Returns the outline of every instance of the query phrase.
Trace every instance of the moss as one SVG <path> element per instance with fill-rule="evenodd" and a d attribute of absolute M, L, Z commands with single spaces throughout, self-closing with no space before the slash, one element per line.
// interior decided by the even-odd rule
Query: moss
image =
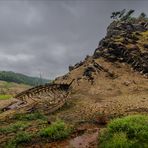
<path fill-rule="evenodd" d="M 0 100 L 4 100 L 9 99 L 13 96 L 9 95 L 8 95 L 2 94 L 4 95 L 0 95 Z"/>
<path fill-rule="evenodd" d="M 113 40 L 114 40 L 115 43 L 122 43 L 124 40 L 125 39 L 121 36 L 115 36 Z"/>
<path fill-rule="evenodd" d="M 148 44 L 148 31 L 144 31 L 146 32 L 141 32 L 140 34 L 140 38 L 138 42 L 138 46 L 139 46 L 141 51 L 144 52 L 145 52 L 145 50 L 143 46 L 144 44 Z"/>

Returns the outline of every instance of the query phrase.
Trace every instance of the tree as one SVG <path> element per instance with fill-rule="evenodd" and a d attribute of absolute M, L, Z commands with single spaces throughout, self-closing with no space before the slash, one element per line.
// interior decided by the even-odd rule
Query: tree
<path fill-rule="evenodd" d="M 119 18 L 122 18 L 126 11 L 126 9 L 124 9 L 121 11 L 120 12 Z"/>
<path fill-rule="evenodd" d="M 117 19 L 120 14 L 120 11 L 115 11 L 117 12 L 112 12 L 111 18 L 113 19 Z"/>
<path fill-rule="evenodd" d="M 120 19 L 124 21 L 128 20 L 135 11 L 135 10 L 130 9 L 130 10 Z"/>
<path fill-rule="evenodd" d="M 139 17 L 140 18 L 146 18 L 146 14 L 143 12 L 142 12 Z"/>

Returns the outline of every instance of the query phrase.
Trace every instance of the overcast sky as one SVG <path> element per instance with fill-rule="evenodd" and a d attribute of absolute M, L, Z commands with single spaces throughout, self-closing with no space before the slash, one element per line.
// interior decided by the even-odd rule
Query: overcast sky
<path fill-rule="evenodd" d="M 0 70 L 7 70 L 22 73 L 33 76 L 39 76 L 40 71 L 43 77 L 51 79 L 55 78 L 57 76 L 65 74 L 68 70 L 68 66 L 76 63 L 84 59 L 84 56 L 93 54 L 94 51 L 97 46 L 100 39 L 105 36 L 106 32 L 106 28 L 110 22 L 110 15 L 112 11 L 124 9 L 135 9 L 137 13 L 144 12 L 148 15 L 148 1 L 146 0 L 88 0 L 52 0 L 0 0 Z"/>

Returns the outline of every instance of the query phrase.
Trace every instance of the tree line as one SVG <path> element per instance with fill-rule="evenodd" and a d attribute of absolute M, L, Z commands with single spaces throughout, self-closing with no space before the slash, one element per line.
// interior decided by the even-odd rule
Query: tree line
<path fill-rule="evenodd" d="M 13 82 L 21 84 L 25 84 L 29 85 L 34 86 L 47 83 L 48 82 L 50 82 L 50 80 L 40 78 L 36 77 L 33 77 L 27 76 L 23 74 L 16 73 L 9 71 L 0 71 L 0 80 L 8 82 Z"/>

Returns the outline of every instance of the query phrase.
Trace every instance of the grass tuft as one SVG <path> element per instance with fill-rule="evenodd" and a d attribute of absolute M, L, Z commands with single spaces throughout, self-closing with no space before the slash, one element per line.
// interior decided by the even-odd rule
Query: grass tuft
<path fill-rule="evenodd" d="M 26 132 L 21 132 L 17 134 L 15 138 L 15 142 L 18 144 L 27 142 L 31 141 L 32 136 L 28 133 Z"/>
<path fill-rule="evenodd" d="M 12 96 L 11 95 L 7 95 L 3 94 L 3 96 L 1 93 L 0 98 L 0 100 L 6 100 L 11 98 Z"/>
<path fill-rule="evenodd" d="M 138 148 L 145 147 L 143 148 L 148 147 L 148 116 L 144 115 L 131 115 L 129 116 L 112 120 L 109 124 L 106 130 L 105 130 L 101 132 L 100 141 L 100 147 L 103 148 L 119 148 L 117 147 L 126 148 L 134 148 L 134 147 Z"/>
<path fill-rule="evenodd" d="M 14 117 L 14 119 L 19 120 L 25 120 L 23 121 L 32 120 L 36 120 L 40 119 L 45 120 L 47 119 L 46 116 L 39 112 L 33 112 L 35 113 L 25 114 L 16 114 Z"/>
<path fill-rule="evenodd" d="M 41 137 L 47 137 L 51 140 L 58 140 L 66 138 L 69 136 L 72 130 L 69 126 L 62 121 L 60 120 L 59 120 L 55 122 L 48 127 L 41 130 L 39 134 L 40 134 Z"/>
<path fill-rule="evenodd" d="M 25 143 L 27 143 L 31 141 L 32 137 L 32 135 L 26 132 L 23 131 L 18 133 L 17 134 L 14 138 L 15 139 L 10 140 L 5 146 L 7 148 L 14 148 L 18 147 L 18 145 Z"/>
<path fill-rule="evenodd" d="M 15 124 L 11 124 L 8 126 L 0 128 L 0 134 L 3 134 L 14 133 L 20 130 L 23 130 L 28 127 L 28 124 L 27 124 L 23 122 L 16 122 Z"/>

